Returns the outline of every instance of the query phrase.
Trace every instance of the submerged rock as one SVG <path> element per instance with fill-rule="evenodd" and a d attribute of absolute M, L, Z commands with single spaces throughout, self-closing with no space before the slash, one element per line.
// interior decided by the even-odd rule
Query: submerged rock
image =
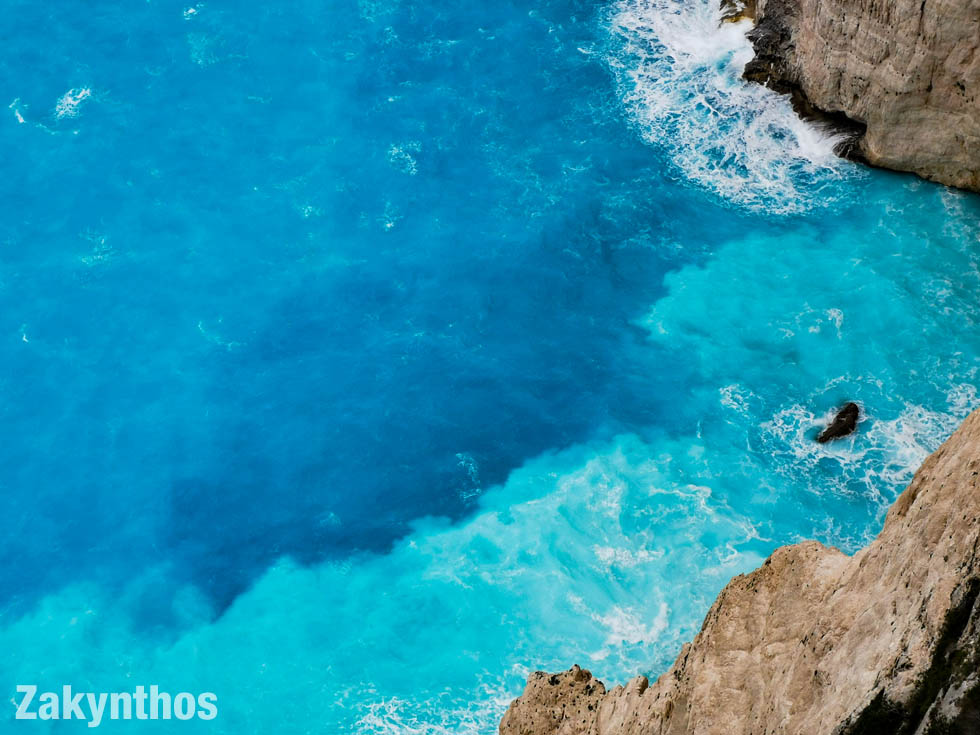
<path fill-rule="evenodd" d="M 838 412 L 832 422 L 817 437 L 817 442 L 822 443 L 849 435 L 856 429 L 860 413 L 857 403 L 849 402 Z"/>
<path fill-rule="evenodd" d="M 761 0 L 754 1 L 755 29 L 749 33 L 756 56 L 745 68 L 745 77 L 792 95 L 794 106 L 803 117 L 821 119 L 845 135 L 838 154 L 890 169 L 915 172 L 924 178 L 980 192 L 980 0 Z M 722 12 L 727 16 L 734 0 L 722 0 Z"/>
<path fill-rule="evenodd" d="M 870 546 L 851 557 L 813 541 L 780 548 L 757 571 L 735 577 L 718 596 L 695 639 L 683 647 L 672 668 L 651 685 L 644 676 L 609 690 L 578 667 L 561 675 L 533 674 L 523 695 L 512 703 L 499 728 L 500 735 L 853 735 L 974 734 L 980 732 L 980 520 L 980 410 L 928 459 L 890 510 L 881 533 Z"/>

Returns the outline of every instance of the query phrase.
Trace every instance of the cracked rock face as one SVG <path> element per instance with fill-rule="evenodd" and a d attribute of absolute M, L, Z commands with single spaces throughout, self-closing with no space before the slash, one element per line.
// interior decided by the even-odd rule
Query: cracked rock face
<path fill-rule="evenodd" d="M 980 412 L 975 412 L 923 466 L 889 512 L 882 532 L 870 546 L 851 557 L 812 541 L 779 549 L 757 571 L 734 578 L 717 598 L 694 641 L 684 647 L 671 669 L 652 685 L 642 676 L 609 691 L 579 667 L 557 675 L 533 674 L 523 695 L 514 701 L 500 725 L 500 735 L 812 735 L 923 735 L 980 733 Z"/>
<path fill-rule="evenodd" d="M 759 0 L 754 8 L 756 27 L 750 34 L 757 56 L 746 68 L 746 78 L 792 94 L 798 110 L 805 115 L 827 114 L 838 123 L 846 125 L 852 139 L 841 153 L 882 167 L 917 173 L 922 177 L 953 186 L 980 191 L 980 0 Z"/>

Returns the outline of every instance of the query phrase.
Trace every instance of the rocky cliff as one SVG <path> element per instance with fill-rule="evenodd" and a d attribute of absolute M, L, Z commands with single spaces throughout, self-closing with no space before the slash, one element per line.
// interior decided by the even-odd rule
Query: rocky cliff
<path fill-rule="evenodd" d="M 500 723 L 500 735 L 947 735 L 980 733 L 980 414 L 979 410 L 925 463 L 888 513 L 882 532 L 870 546 L 851 557 L 813 541 L 779 549 L 755 572 L 734 578 L 717 598 L 693 642 L 685 646 L 670 670 L 652 685 L 642 676 L 610 691 L 578 666 L 561 674 L 535 673 Z"/>
<path fill-rule="evenodd" d="M 849 140 L 839 152 L 881 167 L 913 172 L 944 184 L 980 191 L 980 0 L 748 0 L 742 14 L 755 18 L 756 27 L 749 33 L 757 55 L 745 68 L 745 77 L 793 95 L 797 110 L 805 116 L 826 118 L 847 132 Z M 740 0 L 724 0 L 731 10 Z"/>

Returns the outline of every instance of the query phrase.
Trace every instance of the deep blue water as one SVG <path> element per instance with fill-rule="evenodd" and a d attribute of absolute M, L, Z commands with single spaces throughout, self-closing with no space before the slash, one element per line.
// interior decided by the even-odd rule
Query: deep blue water
<path fill-rule="evenodd" d="M 76 683 L 93 691 L 129 690 L 136 683 L 219 694 L 218 720 L 160 725 L 159 732 L 489 733 L 530 670 L 584 664 L 609 681 L 665 670 L 727 579 L 756 565 L 776 546 L 812 536 L 852 552 L 868 540 L 915 468 L 977 403 L 980 200 L 908 177 L 864 169 L 833 158 L 831 138 L 797 120 L 784 99 L 737 78 L 748 49 L 740 27 L 719 28 L 713 3 L 650 0 L 457 3 L 342 0 L 288 3 L 106 3 L 93 7 L 13 2 L 6 9 L 0 69 L 9 99 L 0 123 L 3 161 L 0 273 L 3 514 L 0 518 L 0 685 Z M 811 439 L 834 406 L 855 399 L 867 415 L 856 438 L 822 447 Z M 16 727 L 61 733 L 49 723 L 16 723 Z"/>

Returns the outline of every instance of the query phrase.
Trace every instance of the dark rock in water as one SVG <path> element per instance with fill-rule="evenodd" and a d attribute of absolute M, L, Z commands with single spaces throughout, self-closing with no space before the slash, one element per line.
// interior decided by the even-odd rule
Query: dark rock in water
<path fill-rule="evenodd" d="M 822 431 L 817 438 L 817 442 L 822 443 L 849 435 L 856 429 L 860 413 L 858 405 L 853 402 L 848 402 L 837 414 L 829 426 Z"/>

